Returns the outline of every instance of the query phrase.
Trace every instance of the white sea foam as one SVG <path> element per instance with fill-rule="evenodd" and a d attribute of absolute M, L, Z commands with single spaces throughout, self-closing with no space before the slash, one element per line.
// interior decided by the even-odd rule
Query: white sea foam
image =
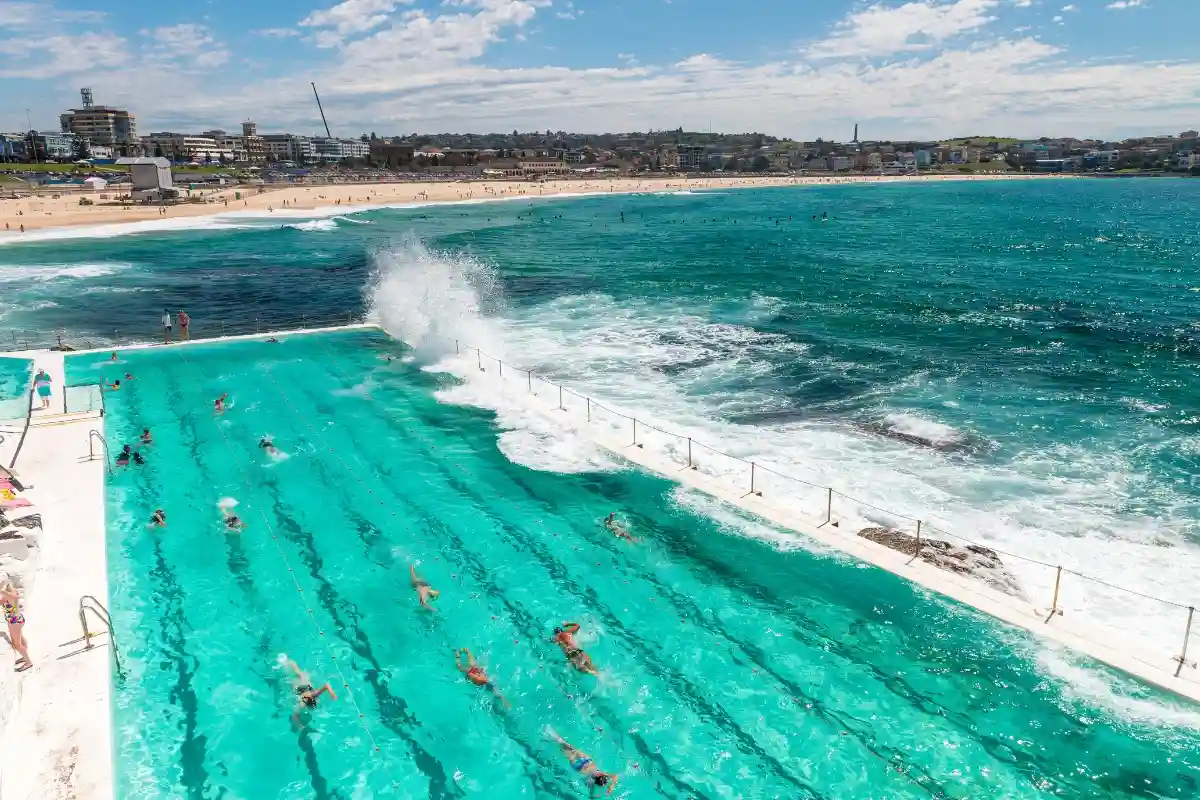
<path fill-rule="evenodd" d="M 337 229 L 337 224 L 334 218 L 326 218 L 322 219 L 317 219 L 304 222 L 284 224 L 282 227 L 302 231 L 332 231 Z"/>
<path fill-rule="evenodd" d="M 29 281 L 45 282 L 63 278 L 73 278 L 82 279 L 107 276 L 130 267 L 128 263 L 99 262 L 95 263 L 31 265 L 0 267 L 0 283 L 7 283 Z"/>
<path fill-rule="evenodd" d="M 1060 445 L 1061 452 L 1025 451 L 1006 463 L 991 464 L 949 459 L 937 452 L 880 437 L 864 436 L 837 422 L 786 418 L 775 424 L 736 424 L 744 413 L 771 408 L 778 398 L 746 387 L 745 378 L 765 368 L 765 356 L 803 357 L 804 348 L 787 339 L 738 324 L 711 324 L 701 311 L 635 299 L 618 302 L 604 295 L 563 297 L 536 306 L 502 310 L 490 269 L 469 257 L 437 253 L 414 244 L 379 255 L 370 300 L 375 317 L 391 334 L 414 345 L 423 364 L 459 375 L 465 384 L 441 393 L 442 400 L 495 409 L 502 428 L 501 445 L 509 458 L 532 467 L 568 471 L 608 468 L 613 460 L 594 441 L 595 432 L 633 439 L 632 422 L 566 392 L 562 411 L 556 386 L 537 380 L 538 373 L 639 420 L 637 442 L 686 466 L 691 436 L 691 461 L 703 472 L 750 489 L 749 461 L 756 462 L 755 487 L 774 502 L 823 522 L 829 485 L 860 502 L 835 497 L 833 513 L 845 529 L 877 524 L 913 529 L 913 522 L 881 508 L 924 520 L 926 536 L 949 531 L 1004 551 L 1071 568 L 1100 579 L 1104 584 L 1063 573 L 1059 607 L 1165 656 L 1179 652 L 1187 610 L 1139 598 L 1106 583 L 1193 605 L 1194 575 L 1200 574 L 1200 549 L 1186 539 L 1184 518 L 1169 511 L 1160 520 L 1136 513 L 1136 469 L 1122 456 L 1097 454 L 1084 443 Z M 1055 569 L 1008 557 L 1004 559 L 1030 599 L 1049 607 L 1055 584 Z M 888 421 L 898 429 L 938 441 L 957 439 L 959 432 L 932 419 L 896 414 Z M 533 379 L 509 366 L 503 371 L 486 353 L 535 370 Z M 766 470 L 793 476 L 814 485 L 790 482 Z M 672 437 L 654 431 L 651 426 L 678 433 Z"/>

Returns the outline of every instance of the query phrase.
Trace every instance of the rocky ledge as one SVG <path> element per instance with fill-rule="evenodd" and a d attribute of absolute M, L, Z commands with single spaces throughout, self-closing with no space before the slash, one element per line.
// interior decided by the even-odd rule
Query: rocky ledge
<path fill-rule="evenodd" d="M 996 552 L 983 546 L 971 544 L 959 546 L 946 541 L 921 536 L 919 557 L 925 562 L 941 569 L 978 578 L 990 586 L 1015 597 L 1023 598 L 1018 582 L 1007 570 Z M 917 541 L 915 536 L 891 528 L 872 527 L 859 530 L 858 535 L 909 556 L 917 555 Z"/>

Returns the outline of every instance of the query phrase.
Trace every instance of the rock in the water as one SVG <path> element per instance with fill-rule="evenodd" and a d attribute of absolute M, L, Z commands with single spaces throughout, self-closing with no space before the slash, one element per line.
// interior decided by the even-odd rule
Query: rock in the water
<path fill-rule="evenodd" d="M 1017 581 L 1007 570 L 996 552 L 983 546 L 972 544 L 959 546 L 943 540 L 927 538 L 923 536 L 920 541 L 920 557 L 922 561 L 945 570 L 978 578 L 994 588 L 1016 597 L 1025 599 Z M 889 528 L 872 527 L 859 530 L 858 535 L 910 556 L 918 555 L 916 536 Z"/>

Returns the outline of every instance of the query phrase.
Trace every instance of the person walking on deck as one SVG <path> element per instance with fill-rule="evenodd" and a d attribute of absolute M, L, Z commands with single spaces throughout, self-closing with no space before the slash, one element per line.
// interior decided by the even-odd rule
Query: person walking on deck
<path fill-rule="evenodd" d="M 41 400 L 41 409 L 49 408 L 51 395 L 51 378 L 44 370 L 39 369 L 34 379 L 34 385 L 38 395 Z"/>

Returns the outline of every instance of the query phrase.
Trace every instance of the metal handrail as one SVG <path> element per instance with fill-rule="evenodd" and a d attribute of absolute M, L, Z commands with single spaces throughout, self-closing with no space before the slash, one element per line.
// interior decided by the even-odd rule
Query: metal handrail
<path fill-rule="evenodd" d="M 104 385 L 98 382 L 87 382 L 89 383 L 71 384 L 64 386 L 63 391 L 64 398 L 63 403 L 63 413 L 86 413 L 84 412 L 69 412 L 67 397 L 69 389 L 76 388 L 85 388 L 93 386 L 97 388 L 101 404 L 101 409 L 99 409 L 101 417 L 105 416 L 106 410 L 106 405 L 104 397 Z M 96 409 L 87 409 L 90 411 Z"/>
<path fill-rule="evenodd" d="M 94 440 L 99 439 L 104 450 L 104 459 L 108 472 L 112 474 L 112 468 L 111 455 L 106 440 L 102 434 L 94 428 L 89 431 L 89 455 L 86 461 L 91 461 L 96 460 L 96 455 L 94 451 Z"/>
<path fill-rule="evenodd" d="M 33 401 L 35 390 L 31 388 L 29 392 L 29 402 L 24 427 L 12 458 L 8 466 L 10 470 L 14 468 L 22 448 L 31 424 L 31 420 L 33 407 Z"/>
<path fill-rule="evenodd" d="M 118 676 L 123 677 L 123 672 L 121 667 L 119 649 L 109 610 L 97 599 L 93 595 L 85 594 L 80 597 L 78 612 L 82 630 L 85 649 L 93 649 L 92 638 L 101 635 L 101 632 L 93 633 L 89 629 L 87 621 L 87 612 L 91 612 L 105 627 L 109 637 L 109 642 Z"/>

